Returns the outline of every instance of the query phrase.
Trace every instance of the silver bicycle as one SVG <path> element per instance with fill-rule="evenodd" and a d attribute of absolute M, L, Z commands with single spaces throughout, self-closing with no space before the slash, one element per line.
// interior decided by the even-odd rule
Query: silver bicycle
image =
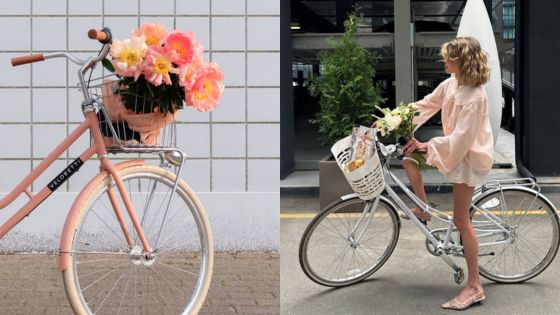
<path fill-rule="evenodd" d="M 443 223 L 445 227 L 431 230 L 418 219 L 386 181 L 384 188 L 386 193 L 365 201 L 356 194 L 346 195 L 324 209 L 309 223 L 301 239 L 299 250 L 300 265 L 307 276 L 318 284 L 334 287 L 344 286 L 356 283 L 370 276 L 380 269 L 389 258 L 397 244 L 401 225 L 397 209 L 406 213 L 414 224 L 426 237 L 426 248 L 432 255 L 441 257 L 454 271 L 454 281 L 459 284 L 464 280 L 464 271 L 452 260 L 451 256 L 464 257 L 461 238 L 451 216 L 422 202 L 390 169 L 390 159 L 408 159 L 402 156 L 403 148 L 398 145 L 384 145 L 375 139 L 384 177 L 393 181 L 413 203 Z M 487 279 L 502 283 L 516 283 L 528 280 L 540 274 L 550 265 L 557 253 L 560 241 L 560 226 L 559 215 L 554 205 L 540 191 L 538 184 L 531 178 L 488 181 L 474 192 L 470 211 L 471 219 L 479 241 L 479 258 L 480 274 Z"/>

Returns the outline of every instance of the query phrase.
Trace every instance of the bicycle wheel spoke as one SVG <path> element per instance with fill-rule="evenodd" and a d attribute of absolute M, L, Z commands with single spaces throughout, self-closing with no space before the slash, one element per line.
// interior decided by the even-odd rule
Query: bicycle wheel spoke
<path fill-rule="evenodd" d="M 181 269 L 177 267 L 173 266 L 160 262 L 158 265 L 164 266 L 172 269 L 176 271 L 181 272 L 187 274 L 191 276 L 198 277 L 198 274 L 193 273 L 186 270 Z"/>
<path fill-rule="evenodd" d="M 122 297 L 120 301 L 119 306 L 117 310 L 117 315 L 119 315 L 120 311 L 121 311 L 124 300 L 126 296 L 127 291 L 129 284 L 131 278 L 133 273 L 133 269 L 131 269 L 128 277 L 127 282 L 123 291 Z"/>
<path fill-rule="evenodd" d="M 116 271 L 121 267 L 128 263 L 126 262 L 121 264 L 114 269 L 113 269 L 91 283 L 82 289 L 82 292 L 84 292 L 94 285 L 98 283 L 105 278 Z"/>
<path fill-rule="evenodd" d="M 123 274 L 115 283 L 113 286 L 106 295 L 102 301 L 97 307 L 97 308 L 94 312 L 94 313 L 98 313 L 96 312 L 101 309 L 101 308 L 118 284 L 124 276 Z"/>
<path fill-rule="evenodd" d="M 126 249 L 128 246 L 124 240 L 120 238 L 118 234 L 99 216 L 96 212 L 95 210 L 91 209 L 91 213 L 92 213 L 104 224 L 115 237 L 117 241 L 118 241 L 123 245 L 124 245 Z"/>

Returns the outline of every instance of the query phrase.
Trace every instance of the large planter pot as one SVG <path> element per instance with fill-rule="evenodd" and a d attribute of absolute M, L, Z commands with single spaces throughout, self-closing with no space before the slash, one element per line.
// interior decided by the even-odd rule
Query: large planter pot
<path fill-rule="evenodd" d="M 342 196 L 354 192 L 348 183 L 332 154 L 329 154 L 319 161 L 319 183 L 320 205 L 321 209 L 322 209 L 338 199 Z"/>

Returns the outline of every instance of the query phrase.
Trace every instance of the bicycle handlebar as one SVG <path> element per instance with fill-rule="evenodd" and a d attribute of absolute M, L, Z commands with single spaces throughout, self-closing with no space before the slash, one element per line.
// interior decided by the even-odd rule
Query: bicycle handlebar
<path fill-rule="evenodd" d="M 112 39 L 111 37 L 112 37 L 110 30 L 107 28 L 103 28 L 103 29 L 99 31 L 95 29 L 90 29 L 88 32 L 88 37 L 91 39 L 97 40 L 102 43 L 105 44 L 110 43 Z"/>
<path fill-rule="evenodd" d="M 77 64 L 81 65 L 86 62 L 66 52 L 54 52 L 56 53 L 41 54 L 35 54 L 24 56 L 15 57 L 11 59 L 11 63 L 13 67 L 21 65 L 40 61 L 44 61 L 46 59 L 61 57 L 65 57 L 69 59 L 73 62 Z M 106 27 L 99 31 L 91 28 L 88 32 L 88 38 L 99 40 L 99 42 L 105 45 L 111 43 L 112 39 L 112 35 L 109 28 Z M 100 53 L 94 60 L 95 63 L 102 59 L 105 58 L 108 52 L 108 46 L 104 49 Z"/>
<path fill-rule="evenodd" d="M 11 59 L 12 66 L 17 66 L 19 65 L 31 63 L 45 60 L 44 56 L 41 52 L 41 54 L 34 54 L 25 56 L 15 57 Z"/>

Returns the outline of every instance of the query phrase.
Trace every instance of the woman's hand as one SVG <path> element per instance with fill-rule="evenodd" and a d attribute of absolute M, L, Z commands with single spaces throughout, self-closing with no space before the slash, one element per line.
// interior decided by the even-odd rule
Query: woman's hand
<path fill-rule="evenodd" d="M 405 154 L 410 155 L 416 151 L 418 151 L 422 153 L 426 153 L 428 149 L 428 143 L 426 142 L 420 142 L 414 138 L 412 138 L 407 144 L 405 148 Z"/>

